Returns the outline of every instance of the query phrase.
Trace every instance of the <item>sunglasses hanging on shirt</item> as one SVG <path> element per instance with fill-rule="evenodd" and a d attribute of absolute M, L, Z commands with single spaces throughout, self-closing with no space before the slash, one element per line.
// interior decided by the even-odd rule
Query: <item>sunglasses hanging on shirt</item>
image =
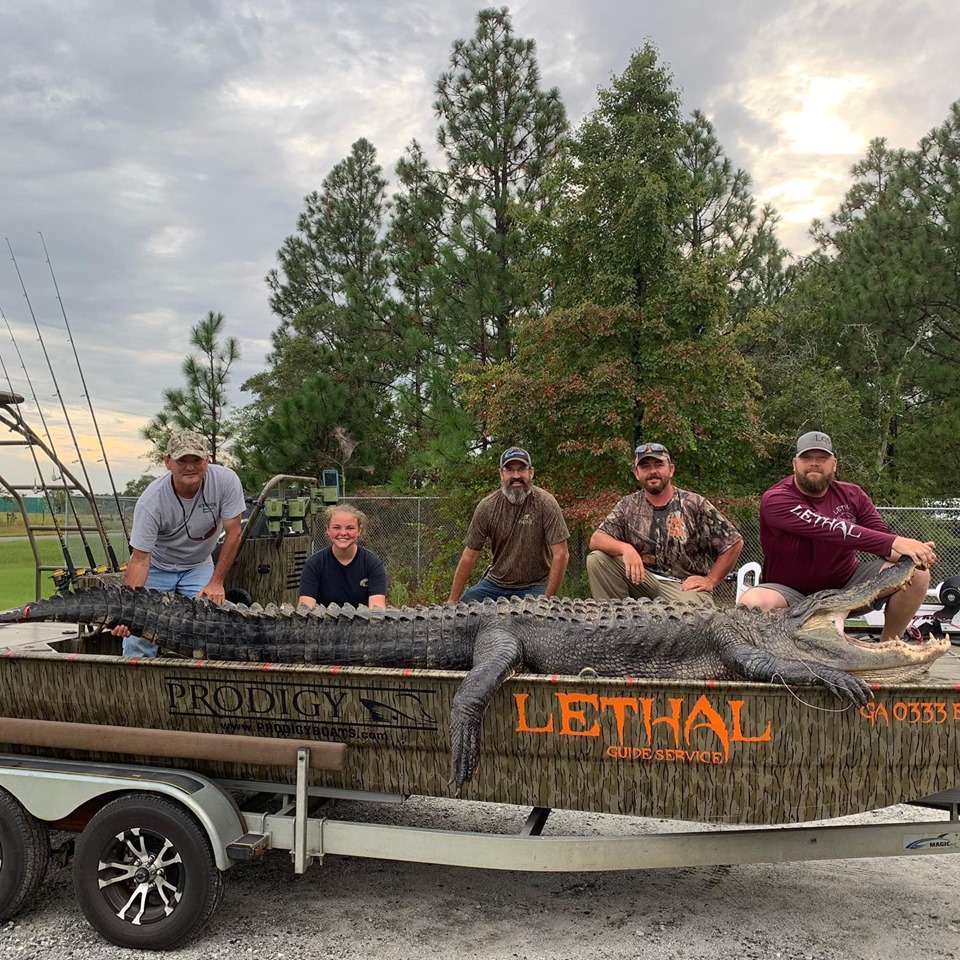
<path fill-rule="evenodd" d="M 201 482 L 198 495 L 193 498 L 193 503 L 188 515 L 184 504 L 177 491 L 171 475 L 171 485 L 181 509 L 183 516 L 183 521 L 180 529 L 183 529 L 188 539 L 194 542 L 201 542 L 207 540 L 216 532 L 217 526 L 216 519 L 208 531 L 201 536 L 195 536 L 190 533 L 189 523 L 196 510 L 198 502 L 202 501 L 206 512 L 210 512 L 210 506 L 205 499 L 204 493 L 205 477 Z"/>

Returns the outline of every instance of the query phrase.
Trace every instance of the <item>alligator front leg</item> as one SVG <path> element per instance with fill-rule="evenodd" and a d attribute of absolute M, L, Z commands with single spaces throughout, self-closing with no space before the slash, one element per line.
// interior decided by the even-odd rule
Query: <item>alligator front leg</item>
<path fill-rule="evenodd" d="M 508 621 L 505 625 L 493 621 L 480 627 L 474 647 L 473 665 L 453 698 L 450 730 L 452 777 L 458 795 L 464 782 L 470 780 L 479 762 L 480 752 L 480 729 L 486 708 L 495 692 L 522 664 L 522 645 Z"/>
<path fill-rule="evenodd" d="M 831 668 L 819 663 L 777 657 L 746 644 L 741 644 L 732 649 L 728 665 L 747 680 L 771 683 L 781 683 L 788 686 L 807 685 L 820 685 L 825 687 L 836 697 L 850 701 L 854 706 L 862 706 L 873 696 L 870 687 L 857 676 Z"/>

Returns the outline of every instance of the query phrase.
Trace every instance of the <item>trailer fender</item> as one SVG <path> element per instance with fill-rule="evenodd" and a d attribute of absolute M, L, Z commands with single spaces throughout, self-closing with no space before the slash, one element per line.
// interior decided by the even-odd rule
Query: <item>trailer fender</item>
<path fill-rule="evenodd" d="M 240 811 L 232 797 L 224 790 L 206 777 L 187 771 L 130 765 L 118 765 L 79 761 L 68 761 L 0 754 L 0 786 L 14 796 L 29 814 L 41 821 L 52 822 L 67 818 L 83 804 L 100 797 L 142 792 L 164 795 L 183 805 L 197 818 L 209 838 L 218 869 L 225 870 L 235 863 L 227 854 L 227 846 L 247 833 Z"/>

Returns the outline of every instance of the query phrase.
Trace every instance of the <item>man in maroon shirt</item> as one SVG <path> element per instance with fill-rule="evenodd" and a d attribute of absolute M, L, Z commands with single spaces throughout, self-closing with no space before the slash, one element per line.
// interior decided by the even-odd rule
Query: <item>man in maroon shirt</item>
<path fill-rule="evenodd" d="M 760 507 L 760 536 L 764 559 L 762 582 L 742 594 L 739 604 L 766 610 L 789 607 L 818 590 L 844 588 L 864 581 L 903 556 L 910 556 L 918 567 L 910 583 L 903 591 L 890 591 L 881 640 L 899 639 L 923 600 L 930 580 L 929 566 L 936 562 L 935 544 L 897 536 L 889 528 L 866 493 L 859 486 L 835 479 L 837 460 L 830 436 L 816 430 L 799 437 L 793 462 L 794 474 L 773 485 L 762 495 Z M 857 551 L 874 554 L 878 559 L 858 564 Z"/>

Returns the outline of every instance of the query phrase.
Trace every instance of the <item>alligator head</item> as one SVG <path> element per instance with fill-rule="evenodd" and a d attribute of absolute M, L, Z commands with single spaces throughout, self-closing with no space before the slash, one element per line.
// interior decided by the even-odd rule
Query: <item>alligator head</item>
<path fill-rule="evenodd" d="M 816 662 L 872 682 L 895 683 L 916 678 L 951 647 L 948 639 L 931 637 L 918 641 L 860 639 L 845 632 L 845 620 L 851 612 L 868 607 L 891 588 L 904 588 L 913 574 L 914 564 L 909 558 L 903 558 L 865 583 L 842 590 L 825 590 L 812 595 L 793 607 L 781 612 L 788 635 L 786 640 L 781 636 L 775 647 L 762 643 L 769 651 L 785 657 Z M 794 653 L 783 649 L 783 643 L 794 646 Z"/>

